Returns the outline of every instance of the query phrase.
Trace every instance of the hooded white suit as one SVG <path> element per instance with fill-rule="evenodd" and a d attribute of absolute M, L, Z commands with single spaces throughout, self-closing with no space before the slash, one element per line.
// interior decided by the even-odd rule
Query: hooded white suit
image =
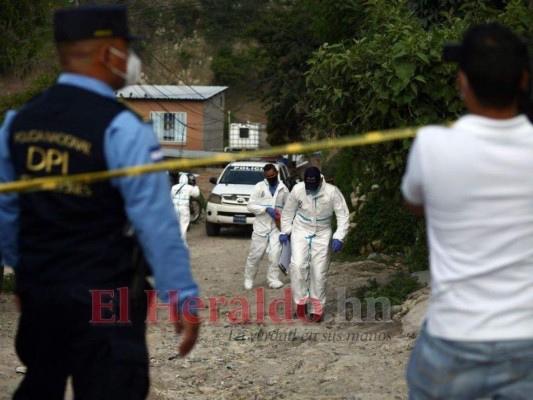
<path fill-rule="evenodd" d="M 181 234 L 184 242 L 186 243 L 186 235 L 190 220 L 190 197 L 199 197 L 200 193 L 198 186 L 193 186 L 188 183 L 188 178 L 186 174 L 180 174 L 179 183 L 171 187 L 171 197 L 180 225 Z"/>
<path fill-rule="evenodd" d="M 253 231 L 251 244 L 245 267 L 245 280 L 254 280 L 261 260 L 266 250 L 269 258 L 267 277 L 269 284 L 279 281 L 279 272 L 278 264 L 281 251 L 281 246 L 279 242 L 279 231 L 275 224 L 274 219 L 265 211 L 268 207 L 282 211 L 287 198 L 289 194 L 287 187 L 280 180 L 272 196 L 268 181 L 265 179 L 255 185 L 249 201 L 247 207 L 250 212 L 255 214 L 255 220 L 253 226 Z"/>
<path fill-rule="evenodd" d="M 345 200 L 339 189 L 333 185 L 326 183 L 322 177 L 323 181 L 316 195 L 308 194 L 304 182 L 298 183 L 291 191 L 283 211 L 281 219 L 281 233 L 291 234 L 291 261 L 289 270 L 294 304 L 302 304 L 308 298 L 316 299 L 309 303 L 308 307 L 309 313 L 323 314 L 326 300 L 326 287 L 330 256 L 330 243 L 332 239 L 344 240 L 348 232 L 349 226 L 349 211 Z M 337 221 L 337 230 L 332 234 L 331 222 L 334 213 Z M 321 306 L 321 310 L 315 309 L 314 304 L 317 300 Z"/>

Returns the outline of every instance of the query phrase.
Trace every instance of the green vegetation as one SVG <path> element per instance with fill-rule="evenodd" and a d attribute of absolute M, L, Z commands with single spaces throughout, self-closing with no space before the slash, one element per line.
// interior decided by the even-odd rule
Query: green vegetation
<path fill-rule="evenodd" d="M 391 301 L 391 305 L 398 305 L 403 303 L 409 294 L 421 287 L 421 285 L 416 277 L 413 277 L 409 274 L 399 271 L 392 278 L 389 282 L 382 286 L 378 285 L 375 279 L 369 279 L 368 285 L 362 287 L 357 290 L 357 294 L 363 295 L 367 298 L 371 297 L 375 298 L 382 297 L 386 297 Z"/>
<path fill-rule="evenodd" d="M 468 27 L 484 21 L 499 21 L 521 34 L 533 36 L 533 15 L 524 1 L 473 1 L 465 2 L 441 1 L 438 14 L 428 13 L 423 1 L 419 2 L 398 0 L 383 2 L 373 0 L 365 3 L 362 21 L 355 37 L 332 43 L 325 43 L 311 56 L 306 74 L 307 96 L 298 103 L 298 108 L 309 110 L 303 130 L 308 137 L 320 138 L 360 133 L 372 130 L 440 123 L 456 119 L 464 110 L 455 90 L 455 66 L 443 63 L 441 53 L 445 42 L 459 39 Z M 355 210 L 357 227 L 351 232 L 346 244 L 346 250 L 353 254 L 368 251 L 374 241 L 380 241 L 384 251 L 404 253 L 413 270 L 427 268 L 427 254 L 424 223 L 405 211 L 399 189 L 410 141 L 405 140 L 382 144 L 343 150 L 334 162 L 341 166 L 337 171 L 336 180 L 345 190 L 351 186 L 365 201 Z M 351 176 L 350 185 L 344 180 Z"/>
<path fill-rule="evenodd" d="M 368 279 L 367 284 L 359 287 L 349 294 L 349 297 L 357 297 L 361 302 L 362 319 L 366 318 L 366 315 L 368 303 L 367 299 L 371 299 L 375 300 L 379 298 L 385 298 L 389 300 L 391 306 L 403 304 L 407 298 L 409 294 L 421 288 L 422 286 L 416 277 L 412 277 L 409 273 L 402 271 L 397 271 L 386 284 L 381 285 L 374 279 Z M 376 318 L 383 318 L 383 310 L 381 302 L 376 302 Z"/>
<path fill-rule="evenodd" d="M 0 5 L 0 28 L 1 32 L 0 39 L 0 74 L 13 73 L 23 76 L 33 71 L 37 66 L 41 57 L 46 57 L 47 44 L 51 38 L 51 30 L 49 22 L 52 8 L 56 5 L 66 4 L 66 1 L 54 1 L 10 0 L 1 0 Z"/>
<path fill-rule="evenodd" d="M 253 77 L 255 58 L 250 49 L 245 49 L 240 55 L 233 52 L 232 48 L 224 45 L 213 58 L 211 62 L 211 69 L 214 75 L 214 83 L 222 85 L 230 85 L 232 88 L 241 89 L 250 85 L 250 81 Z"/>

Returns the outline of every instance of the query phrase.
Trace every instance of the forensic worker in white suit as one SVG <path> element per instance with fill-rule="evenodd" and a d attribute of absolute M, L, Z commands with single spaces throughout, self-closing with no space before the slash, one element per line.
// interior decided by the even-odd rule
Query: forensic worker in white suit
<path fill-rule="evenodd" d="M 181 236 L 186 244 L 186 235 L 188 227 L 190 223 L 190 197 L 200 197 L 200 192 L 198 186 L 189 184 L 189 179 L 186 173 L 181 173 L 178 184 L 172 186 L 171 191 L 171 196 L 175 211 L 180 224 Z"/>
<path fill-rule="evenodd" d="M 263 167 L 265 180 L 257 183 L 254 188 L 247 206 L 248 210 L 255 215 L 252 238 L 244 272 L 245 280 L 244 285 L 246 290 L 251 290 L 262 258 L 266 251 L 269 260 L 267 278 L 270 288 L 276 289 L 282 287 L 283 283 L 279 278 L 280 271 L 278 265 L 281 252 L 281 245 L 279 239 L 279 230 L 281 211 L 282 211 L 289 193 L 288 188 L 278 178 L 278 170 L 274 164 L 267 164 Z"/>
<path fill-rule="evenodd" d="M 296 306 L 298 318 L 308 317 L 312 322 L 319 322 L 323 320 L 326 295 L 327 276 L 331 251 L 338 252 L 342 250 L 343 244 L 349 228 L 349 211 L 343 195 L 336 186 L 326 183 L 318 167 L 308 167 L 304 174 L 304 181 L 296 184 L 290 193 L 281 216 L 281 226 L 280 243 L 286 243 L 290 234 L 292 255 L 289 271 L 290 275 L 293 300 Z M 337 229 L 333 234 L 331 224 L 334 213 L 337 223 Z"/>

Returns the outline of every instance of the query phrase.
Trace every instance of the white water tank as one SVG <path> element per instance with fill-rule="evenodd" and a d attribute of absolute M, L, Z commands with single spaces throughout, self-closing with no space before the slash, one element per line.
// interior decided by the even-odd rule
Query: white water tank
<path fill-rule="evenodd" d="M 229 140 L 229 148 L 237 150 L 238 149 L 260 149 L 260 144 L 261 130 L 263 129 L 263 125 L 258 123 L 230 123 Z"/>

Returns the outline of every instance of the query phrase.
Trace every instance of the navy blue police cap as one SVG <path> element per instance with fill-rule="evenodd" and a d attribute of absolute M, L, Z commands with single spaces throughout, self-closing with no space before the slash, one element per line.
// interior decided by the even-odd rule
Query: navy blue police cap
<path fill-rule="evenodd" d="M 304 181 L 306 190 L 317 190 L 320 185 L 321 181 L 321 173 L 319 169 L 317 167 L 311 166 L 306 169 L 304 173 Z"/>
<path fill-rule="evenodd" d="M 96 6 L 87 6 L 61 9 L 56 11 L 54 17 L 54 36 L 56 42 L 73 41 L 92 39 L 113 38 L 121 38 L 129 41 L 141 38 L 130 35 L 127 20 L 127 10 L 125 6 L 121 5 L 98 5 Z"/>

